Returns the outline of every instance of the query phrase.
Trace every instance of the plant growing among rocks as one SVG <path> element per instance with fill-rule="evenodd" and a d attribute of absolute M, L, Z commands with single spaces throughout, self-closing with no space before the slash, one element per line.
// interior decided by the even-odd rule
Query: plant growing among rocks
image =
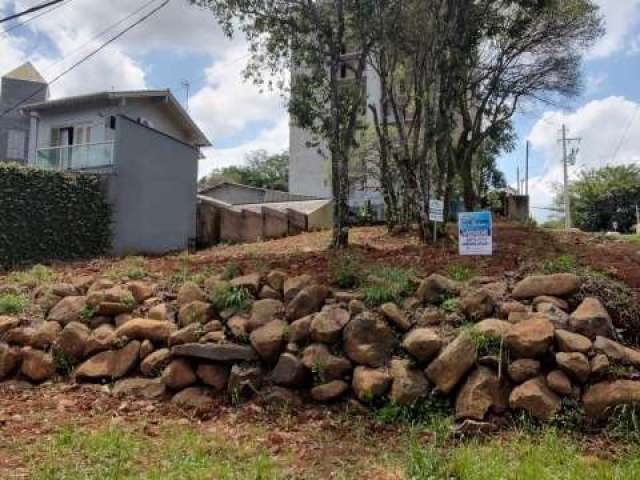
<path fill-rule="evenodd" d="M 29 303 L 29 298 L 25 295 L 21 294 L 9 293 L 0 294 L 0 315 L 14 315 L 21 314 L 25 310 Z"/>

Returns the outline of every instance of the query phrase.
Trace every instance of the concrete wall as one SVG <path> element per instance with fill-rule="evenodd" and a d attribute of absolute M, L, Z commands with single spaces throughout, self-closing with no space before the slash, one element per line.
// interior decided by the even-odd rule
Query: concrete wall
<path fill-rule="evenodd" d="M 305 196 L 292 194 L 288 192 L 266 189 L 257 188 L 239 184 L 228 183 L 224 183 L 200 193 L 201 195 L 233 205 L 246 204 L 256 204 L 272 202 L 283 202 L 299 200 L 310 200 L 311 198 Z"/>
<path fill-rule="evenodd" d="M 113 246 L 114 254 L 144 253 L 159 254 L 169 251 L 186 249 L 196 236 L 197 167 L 198 159 L 198 150 L 161 133 L 120 116 L 116 133 L 115 162 L 109 193 L 114 209 L 114 233 Z"/>

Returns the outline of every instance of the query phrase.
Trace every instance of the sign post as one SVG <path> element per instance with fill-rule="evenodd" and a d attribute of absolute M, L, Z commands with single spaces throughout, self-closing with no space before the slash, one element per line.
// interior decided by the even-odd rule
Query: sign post
<path fill-rule="evenodd" d="M 493 252 L 492 232 L 493 233 L 491 212 L 485 211 L 480 212 L 459 213 L 459 254 L 465 256 L 491 256 Z"/>
<path fill-rule="evenodd" d="M 437 240 L 437 223 L 444 223 L 444 203 L 442 200 L 432 199 L 429 203 L 429 220 L 433 222 L 434 226 L 434 244 Z"/>

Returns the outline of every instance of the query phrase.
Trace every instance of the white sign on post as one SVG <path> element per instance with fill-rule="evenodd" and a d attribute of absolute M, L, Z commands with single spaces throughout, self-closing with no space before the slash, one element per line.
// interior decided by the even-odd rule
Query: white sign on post
<path fill-rule="evenodd" d="M 459 251 L 460 255 L 469 256 L 490 256 L 493 254 L 492 231 L 492 217 L 491 212 L 469 212 L 469 213 L 459 213 Z"/>
<path fill-rule="evenodd" d="M 442 200 L 432 199 L 429 203 L 429 220 L 433 222 L 437 222 L 442 223 L 444 222 L 444 203 Z"/>

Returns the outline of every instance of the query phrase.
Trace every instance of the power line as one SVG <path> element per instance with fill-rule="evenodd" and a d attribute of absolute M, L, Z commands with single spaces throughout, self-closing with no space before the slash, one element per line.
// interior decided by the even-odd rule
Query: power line
<path fill-rule="evenodd" d="M 53 0 L 37 5 L 21 12 L 13 14 L 7 17 L 0 19 L 0 23 L 4 23 L 13 20 L 22 16 L 30 14 L 60 3 L 64 2 L 66 0 Z"/>
<path fill-rule="evenodd" d="M 46 89 L 51 85 L 76 68 L 94 56 L 115 41 L 123 36 L 134 28 L 142 23 L 169 4 L 170 0 L 164 0 L 164 2 L 149 12 L 132 24 L 108 40 L 58 75 L 46 85 L 38 89 L 30 95 L 2 112 L 0 118 L 15 110 Z"/>
<path fill-rule="evenodd" d="M 7 37 L 10 32 L 18 28 L 22 27 L 31 22 L 56 10 L 73 1 L 74 0 L 64 0 L 61 4 L 57 5 L 50 9 L 40 13 L 39 14 L 29 18 L 22 22 L 16 24 L 6 29 L 2 33 L 1 38 Z"/>
<path fill-rule="evenodd" d="M 621 149 L 626 141 L 629 132 L 634 122 L 640 107 L 640 104 L 636 104 L 633 115 L 632 115 L 630 120 L 616 148 L 613 153 L 611 163 L 615 163 L 615 161 Z"/>

